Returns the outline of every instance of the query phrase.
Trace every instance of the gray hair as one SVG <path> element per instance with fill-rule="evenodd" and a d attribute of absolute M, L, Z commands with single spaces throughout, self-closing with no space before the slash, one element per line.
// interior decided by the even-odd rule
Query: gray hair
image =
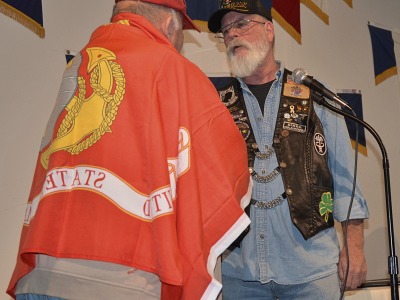
<path fill-rule="evenodd" d="M 122 6 L 117 5 L 119 4 L 114 5 L 112 16 L 113 18 L 116 14 L 127 12 L 143 16 L 158 29 L 161 30 L 160 26 L 168 16 L 171 16 L 174 27 L 175 30 L 182 29 L 183 25 L 182 14 L 174 9 L 164 6 L 146 2 L 142 2 L 139 0 L 130 0 L 122 2 L 129 2 L 129 4 Z"/>

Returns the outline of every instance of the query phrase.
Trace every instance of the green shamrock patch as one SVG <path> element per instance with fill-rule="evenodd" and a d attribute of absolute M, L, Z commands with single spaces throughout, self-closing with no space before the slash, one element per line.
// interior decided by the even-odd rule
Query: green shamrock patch
<path fill-rule="evenodd" d="M 333 212 L 333 200 L 330 192 L 326 192 L 322 194 L 320 203 L 319 204 L 319 211 L 321 216 L 325 216 L 325 221 L 328 222 L 329 214 Z"/>

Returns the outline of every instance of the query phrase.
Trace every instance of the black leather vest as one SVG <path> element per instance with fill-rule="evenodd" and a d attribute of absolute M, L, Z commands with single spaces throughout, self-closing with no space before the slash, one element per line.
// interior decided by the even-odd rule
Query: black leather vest
<path fill-rule="evenodd" d="M 314 110 L 309 88 L 291 82 L 290 77 L 291 72 L 285 70 L 280 103 L 274 135 L 273 143 L 283 179 L 293 224 L 299 229 L 306 240 L 321 231 L 334 225 L 333 213 L 333 179 L 328 166 L 328 150 L 321 122 Z"/>
<path fill-rule="evenodd" d="M 291 81 L 291 71 L 285 70 L 283 81 L 282 91 L 275 129 L 273 143 L 283 181 L 293 223 L 299 230 L 306 240 L 321 231 L 334 225 L 333 213 L 333 180 L 328 165 L 328 151 L 321 123 L 313 108 L 312 95 L 307 87 L 298 85 Z M 234 79 L 225 88 L 218 89 L 221 100 L 230 111 L 234 120 L 246 141 L 250 168 L 253 167 L 256 146 L 243 98 L 243 94 L 238 81 Z"/>

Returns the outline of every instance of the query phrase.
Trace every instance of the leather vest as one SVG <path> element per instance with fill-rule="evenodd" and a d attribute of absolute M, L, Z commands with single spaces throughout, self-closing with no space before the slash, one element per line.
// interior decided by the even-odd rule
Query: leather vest
<path fill-rule="evenodd" d="M 328 166 L 328 150 L 321 122 L 314 110 L 312 98 L 313 94 L 307 87 L 294 83 L 291 79 L 291 72 L 285 69 L 281 96 L 275 129 L 273 143 L 284 185 L 293 224 L 297 227 L 306 240 L 321 231 L 334 225 L 333 214 L 333 179 Z M 249 167 L 251 173 L 255 156 L 258 150 L 250 124 L 239 81 L 234 78 L 228 85 L 223 88 L 218 89 L 221 100 L 230 111 L 234 120 L 247 144 Z"/>

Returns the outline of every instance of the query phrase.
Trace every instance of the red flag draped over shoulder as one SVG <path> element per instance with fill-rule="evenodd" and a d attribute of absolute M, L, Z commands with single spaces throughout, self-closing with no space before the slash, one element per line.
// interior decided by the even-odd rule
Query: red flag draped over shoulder
<path fill-rule="evenodd" d="M 245 144 L 228 111 L 221 102 L 212 84 L 196 66 L 177 53 L 168 40 L 143 18 L 130 14 L 120 14 L 114 19 L 114 23 L 100 27 L 94 32 L 89 43 L 68 65 L 56 104 L 48 124 L 39 155 L 23 228 L 17 264 L 8 291 L 12 296 L 17 280 L 35 267 L 35 252 L 57 257 L 90 259 L 122 264 L 158 274 L 163 283 L 163 297 L 170 299 L 181 297 L 185 299 L 215 299 L 222 286 L 212 277 L 216 259 L 250 223 L 242 208 L 249 203 L 250 185 Z"/>

